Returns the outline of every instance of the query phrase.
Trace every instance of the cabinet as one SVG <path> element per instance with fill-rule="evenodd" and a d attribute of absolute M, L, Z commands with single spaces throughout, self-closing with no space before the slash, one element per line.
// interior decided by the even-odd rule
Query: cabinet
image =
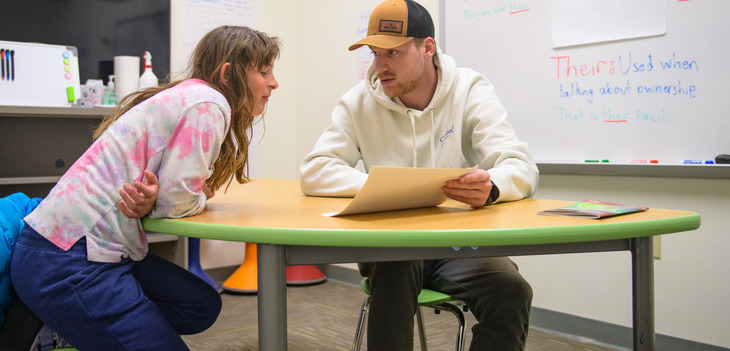
<path fill-rule="evenodd" d="M 0 198 L 16 192 L 22 192 L 31 197 L 45 197 L 57 181 L 91 144 L 93 131 L 105 115 L 112 110 L 108 107 L 83 108 L 79 107 L 48 107 L 0 106 Z M 187 268 L 187 238 L 158 233 L 148 233 L 149 251 Z"/>

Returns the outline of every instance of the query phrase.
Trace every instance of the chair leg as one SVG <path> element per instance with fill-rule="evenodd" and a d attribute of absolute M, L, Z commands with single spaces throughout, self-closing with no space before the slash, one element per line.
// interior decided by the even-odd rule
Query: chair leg
<path fill-rule="evenodd" d="M 465 342 L 466 324 L 464 315 L 460 309 L 456 306 L 452 304 L 448 303 L 443 303 L 438 305 L 432 306 L 433 308 L 441 310 L 448 311 L 454 314 L 457 319 L 459 326 L 458 325 L 457 339 L 455 349 L 457 351 L 464 351 Z"/>
<path fill-rule="evenodd" d="M 416 315 L 417 317 L 417 325 L 419 334 L 419 338 L 422 351 L 427 351 L 426 332 L 426 331 L 423 319 L 421 308 L 422 307 L 418 306 Z"/>
<path fill-rule="evenodd" d="M 352 351 L 359 351 L 361 346 L 363 335 L 364 330 L 367 319 L 366 320 L 369 306 L 369 301 L 370 297 L 367 295 L 363 302 L 359 318 L 358 324 L 357 324 L 355 337 L 352 348 Z"/>
<path fill-rule="evenodd" d="M 454 314 L 457 319 L 458 327 L 457 337 L 455 351 L 463 351 L 465 346 L 465 342 L 466 324 L 464 315 L 458 307 L 449 303 L 443 303 L 431 307 L 437 310 L 441 310 L 448 311 Z M 359 351 L 361 347 L 365 326 L 367 322 L 367 317 L 369 306 L 369 302 L 370 296 L 366 296 L 363 302 L 357 326 L 356 327 L 356 332 L 351 351 Z M 425 326 L 420 306 L 419 305 L 416 316 L 420 342 L 422 351 L 427 351 L 426 333 Z"/>
<path fill-rule="evenodd" d="M 362 306 L 357 326 L 356 327 L 356 332 L 354 341 L 351 351 L 359 351 L 361 347 L 362 339 L 363 339 L 365 326 L 367 322 L 367 317 L 369 305 L 369 295 L 364 300 Z M 425 331 L 425 327 L 420 306 L 419 306 L 417 310 L 417 324 L 419 333 L 419 337 L 422 351 L 427 351 L 427 347 Z"/>

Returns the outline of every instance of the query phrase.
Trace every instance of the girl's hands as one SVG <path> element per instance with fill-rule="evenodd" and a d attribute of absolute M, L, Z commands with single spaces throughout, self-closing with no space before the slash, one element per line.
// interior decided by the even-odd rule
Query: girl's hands
<path fill-rule="evenodd" d="M 119 193 L 122 199 L 118 203 L 118 207 L 125 216 L 129 218 L 140 218 L 145 216 L 151 212 L 155 204 L 159 189 L 159 184 L 158 179 L 154 173 L 146 169 L 144 172 L 143 182 L 135 181 L 133 186 L 125 183 Z"/>
<path fill-rule="evenodd" d="M 204 194 L 206 195 L 207 199 L 214 197 L 215 193 L 215 192 L 210 189 L 207 184 L 204 184 L 203 189 Z"/>

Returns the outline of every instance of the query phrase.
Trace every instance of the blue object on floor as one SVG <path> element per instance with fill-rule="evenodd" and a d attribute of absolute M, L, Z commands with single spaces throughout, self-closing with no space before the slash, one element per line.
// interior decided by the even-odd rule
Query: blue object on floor
<path fill-rule="evenodd" d="M 221 285 L 216 282 L 203 270 L 200 264 L 200 238 L 188 238 L 188 270 L 208 283 L 215 289 L 220 293 L 222 293 L 223 289 Z"/>
<path fill-rule="evenodd" d="M 37 197 L 31 198 L 23 193 L 15 193 L 0 199 L 0 326 L 3 325 L 5 315 L 8 311 L 12 303 L 12 285 L 10 277 L 10 262 L 15 243 L 24 224 L 23 218 L 29 214 L 39 205 L 42 199 Z"/>

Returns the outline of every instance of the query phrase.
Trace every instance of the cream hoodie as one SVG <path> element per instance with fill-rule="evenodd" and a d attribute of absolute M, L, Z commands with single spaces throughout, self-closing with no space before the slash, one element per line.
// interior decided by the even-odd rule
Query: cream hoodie
<path fill-rule="evenodd" d="M 429 105 L 422 111 L 407 108 L 399 100 L 386 96 L 371 64 L 367 78 L 343 95 L 332 114 L 332 122 L 319 138 L 312 151 L 303 159 L 300 169 L 301 190 L 307 195 L 322 196 L 354 197 L 364 184 L 368 175 L 354 168 L 360 159 L 367 171 L 374 165 L 408 167 L 461 168 L 475 165 L 489 172 L 493 182 L 501 192 L 497 201 L 517 200 L 533 195 L 538 182 L 538 170 L 530 154 L 526 143 L 520 141 L 507 119 L 507 113 L 496 95 L 494 86 L 482 75 L 468 68 L 456 68 L 454 60 L 439 49 L 436 56 L 439 80 L 435 93 Z"/>

